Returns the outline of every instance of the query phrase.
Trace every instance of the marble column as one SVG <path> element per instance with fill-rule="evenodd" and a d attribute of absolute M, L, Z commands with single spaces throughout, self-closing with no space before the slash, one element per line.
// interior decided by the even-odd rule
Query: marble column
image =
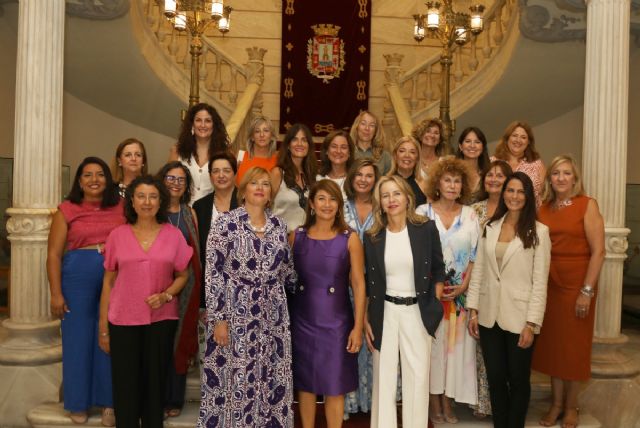
<path fill-rule="evenodd" d="M 625 228 L 625 206 L 627 150 L 630 11 L 630 0 L 587 0 L 587 25 L 584 115 L 583 165 L 584 179 L 587 193 L 596 198 L 605 219 L 605 237 L 606 255 L 599 281 L 599 290 L 596 305 L 595 333 L 592 363 L 593 376 L 623 376 L 637 373 L 637 368 L 616 349 L 628 340 L 621 333 L 621 315 L 623 264 L 626 254 L 629 229 Z"/>
<path fill-rule="evenodd" d="M 61 197 L 62 103 L 63 95 L 63 57 L 65 0 L 20 0 L 19 5 L 19 16 L 16 82 L 13 196 L 13 207 L 7 211 L 10 216 L 7 226 L 12 253 L 11 267 L 10 318 L 2 323 L 8 334 L 0 346 L 0 395 L 3 399 L 0 408 L 0 421 L 6 426 L 28 426 L 25 416 L 29 410 L 44 401 L 57 401 L 61 375 L 60 371 L 61 349 L 58 322 L 51 319 L 49 308 L 49 296 L 45 265 L 47 253 L 47 238 L 52 215 Z"/>

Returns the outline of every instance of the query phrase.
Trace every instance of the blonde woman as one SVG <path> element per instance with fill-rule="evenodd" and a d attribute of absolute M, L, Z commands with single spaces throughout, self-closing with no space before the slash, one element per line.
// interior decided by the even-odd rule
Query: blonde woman
<path fill-rule="evenodd" d="M 384 131 L 381 122 L 375 115 L 368 111 L 362 111 L 356 118 L 351 126 L 350 135 L 355 144 L 355 159 L 364 158 L 370 158 L 374 160 L 379 171 L 384 175 L 390 170 L 392 161 L 389 153 L 386 149 L 386 144 Z"/>
<path fill-rule="evenodd" d="M 445 275 L 440 242 L 435 223 L 416 213 L 413 193 L 405 180 L 397 176 L 384 176 L 377 184 L 374 191 L 374 224 L 364 238 L 366 262 L 368 309 L 365 327 L 367 344 L 373 355 L 373 396 L 371 414 L 371 428 L 393 428 L 397 427 L 396 404 L 397 368 L 400 361 L 402 376 L 402 426 L 406 428 L 425 428 L 428 423 L 429 380 L 429 359 L 432 339 L 442 318 L 443 310 L 439 299 L 442 293 Z"/>
<path fill-rule="evenodd" d="M 407 136 L 399 138 L 394 145 L 392 152 L 393 163 L 388 175 L 398 175 L 405 179 L 412 189 L 415 199 L 416 207 L 427 202 L 427 198 L 425 194 L 426 182 L 421 175 L 420 170 L 420 146 L 416 140 L 410 136 Z"/>
<path fill-rule="evenodd" d="M 251 167 L 261 167 L 269 171 L 276 166 L 278 157 L 276 135 L 274 126 L 269 118 L 262 116 L 257 116 L 251 123 L 249 129 L 249 137 L 246 144 L 247 150 L 240 150 L 237 157 L 238 167 L 235 181 L 237 186 L 241 181 L 243 176 Z"/>

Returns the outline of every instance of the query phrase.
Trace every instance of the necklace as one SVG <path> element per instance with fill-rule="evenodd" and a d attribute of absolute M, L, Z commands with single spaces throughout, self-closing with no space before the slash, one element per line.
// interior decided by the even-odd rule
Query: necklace
<path fill-rule="evenodd" d="M 179 227 L 181 216 L 181 209 L 179 209 L 178 214 L 178 216 L 176 224 L 173 223 L 169 214 L 167 217 L 170 223 L 171 224 L 176 227 Z"/>
<path fill-rule="evenodd" d="M 558 200 L 555 202 L 555 206 L 556 210 L 559 210 L 572 205 L 573 203 L 571 198 L 568 198 L 564 200 Z"/>
<path fill-rule="evenodd" d="M 249 219 L 248 224 L 249 226 L 254 233 L 264 233 L 266 230 L 266 222 L 263 226 L 259 227 L 253 225 Z"/>

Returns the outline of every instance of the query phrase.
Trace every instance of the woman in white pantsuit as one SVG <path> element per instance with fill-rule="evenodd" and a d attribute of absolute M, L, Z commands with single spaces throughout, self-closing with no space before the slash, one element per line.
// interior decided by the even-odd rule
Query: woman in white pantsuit
<path fill-rule="evenodd" d="M 380 179 L 374 191 L 374 224 L 364 237 L 367 275 L 367 319 L 365 324 L 367 344 L 373 355 L 373 394 L 371 416 L 371 428 L 396 428 L 396 392 L 398 357 L 400 360 L 402 377 L 402 427 L 407 428 L 426 428 L 428 420 L 429 378 L 429 360 L 431 340 L 442 318 L 443 310 L 439 299 L 443 291 L 444 267 L 439 235 L 434 222 L 415 213 L 414 196 L 409 186 L 401 177 L 391 176 Z"/>

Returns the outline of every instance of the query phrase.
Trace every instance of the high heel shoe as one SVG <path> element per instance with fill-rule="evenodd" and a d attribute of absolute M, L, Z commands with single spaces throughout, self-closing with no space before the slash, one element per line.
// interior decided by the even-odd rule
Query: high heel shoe
<path fill-rule="evenodd" d="M 578 427 L 579 421 L 579 408 L 564 408 L 564 416 L 562 419 L 562 428 L 574 428 Z"/>
<path fill-rule="evenodd" d="M 563 413 L 562 405 L 552 404 L 550 408 L 546 414 L 539 421 L 539 425 L 547 427 L 555 426 L 559 420 L 563 417 Z"/>

